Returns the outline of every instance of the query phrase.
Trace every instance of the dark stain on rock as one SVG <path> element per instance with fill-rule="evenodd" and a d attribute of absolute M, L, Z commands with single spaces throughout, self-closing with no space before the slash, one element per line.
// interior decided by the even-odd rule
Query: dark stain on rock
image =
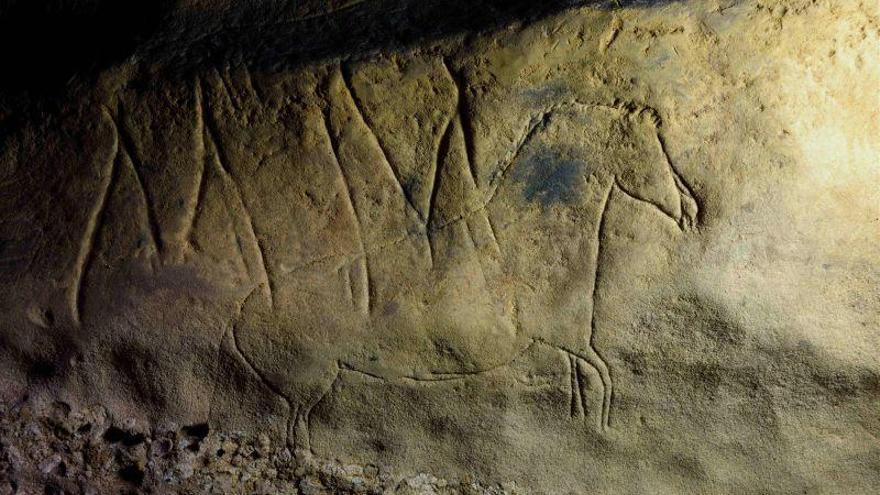
<path fill-rule="evenodd" d="M 34 254 L 38 249 L 36 240 L 41 236 L 41 233 L 36 231 L 23 234 L 24 239 L 0 239 L 0 273 L 5 279 L 10 280 L 16 279 L 25 273 L 30 267 Z M 8 135 L 4 131 L 4 136 Z"/>
<path fill-rule="evenodd" d="M 671 454 L 669 462 L 669 468 L 674 471 L 688 478 L 704 480 L 710 478 L 701 460 L 696 457 L 680 452 L 676 452 Z"/>
<path fill-rule="evenodd" d="M 378 439 L 372 439 L 369 443 L 371 448 L 376 452 L 385 452 L 389 450 L 389 447 L 382 440 Z"/>
<path fill-rule="evenodd" d="M 730 314 L 724 305 L 704 295 L 694 294 L 689 294 L 681 296 L 672 309 L 681 318 L 685 318 L 693 323 L 689 329 L 686 338 L 693 338 L 694 334 L 706 339 L 716 345 L 725 346 L 745 346 L 748 341 L 748 331 L 738 323 L 735 315 Z"/>
<path fill-rule="evenodd" d="M 812 372 L 812 380 L 828 394 L 833 404 L 838 405 L 845 401 L 861 397 L 874 397 L 880 395 L 880 375 L 873 370 L 858 368 L 841 369 L 819 368 Z"/>
<path fill-rule="evenodd" d="M 582 178 L 587 167 L 586 162 L 565 157 L 553 151 L 543 150 L 531 156 L 515 169 L 514 178 L 524 184 L 523 193 L 525 199 L 529 202 L 538 202 L 546 207 L 562 204 L 571 204 L 576 202 L 580 195 L 581 191 Z"/>
<path fill-rule="evenodd" d="M 645 353 L 626 350 L 622 350 L 619 354 L 621 360 L 627 365 L 626 367 L 636 376 L 644 376 L 650 367 L 649 361 L 646 357 Z"/>
<path fill-rule="evenodd" d="M 398 313 L 399 308 L 399 304 L 395 301 L 390 301 L 385 304 L 383 308 L 383 315 L 387 317 L 388 316 L 392 316 Z"/>
<path fill-rule="evenodd" d="M 710 397 L 714 397 L 724 381 L 724 376 L 725 370 L 716 364 L 704 362 L 696 362 L 685 367 L 687 371 L 687 376 L 691 377 L 697 387 L 701 389 Z"/>
<path fill-rule="evenodd" d="M 548 84 L 550 85 L 545 85 L 526 89 L 523 93 L 525 100 L 532 103 L 548 103 L 552 104 L 566 99 L 570 93 L 570 90 L 565 86 L 558 84 Z"/>

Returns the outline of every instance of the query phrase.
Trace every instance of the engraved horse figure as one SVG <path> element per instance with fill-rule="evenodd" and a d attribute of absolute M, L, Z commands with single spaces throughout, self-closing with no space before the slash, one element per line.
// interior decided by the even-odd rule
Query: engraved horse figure
<path fill-rule="evenodd" d="M 259 252 L 265 269 L 243 304 L 229 334 L 237 349 L 265 384 L 284 399 L 290 408 L 288 440 L 300 455 L 310 452 L 309 413 L 330 390 L 342 371 L 354 371 L 380 379 L 428 381 L 458 379 L 508 365 L 532 345 L 547 345 L 566 353 L 571 361 L 573 415 L 586 415 L 587 405 L 581 389 L 589 382 L 601 386 L 603 399 L 598 421 L 600 430 L 609 426 L 613 381 L 607 364 L 592 344 L 594 299 L 601 244 L 608 221 L 605 214 L 610 200 L 626 196 L 648 204 L 683 230 L 693 226 L 699 212 L 694 197 L 669 160 L 653 112 L 644 108 L 596 104 L 573 100 L 548 106 L 524 124 L 519 140 L 486 181 L 474 176 L 462 112 L 449 116 L 439 141 L 433 175 L 424 179 L 432 191 L 427 204 L 416 204 L 407 196 L 362 113 L 342 72 L 331 73 L 323 88 L 324 106 L 303 106 L 297 148 L 302 162 L 316 164 L 286 178 L 311 204 L 294 218 L 272 219 L 271 235 L 263 236 Z M 223 122 L 216 115 L 206 151 L 215 162 L 235 160 L 221 149 Z M 269 226 L 258 205 L 251 205 L 255 223 Z M 300 254 L 296 259 L 284 258 L 292 245 Z M 270 193 L 252 194 L 254 202 Z"/>

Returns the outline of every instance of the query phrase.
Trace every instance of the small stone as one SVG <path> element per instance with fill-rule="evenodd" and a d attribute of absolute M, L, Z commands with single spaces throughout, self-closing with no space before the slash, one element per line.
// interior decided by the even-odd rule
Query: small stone
<path fill-rule="evenodd" d="M 302 495 L 319 495 L 325 493 L 325 488 L 321 482 L 317 478 L 310 476 L 301 479 L 299 485 L 299 490 Z"/>
<path fill-rule="evenodd" d="M 379 468 L 373 464 L 369 464 L 365 466 L 363 471 L 364 475 L 370 478 L 375 478 L 379 473 Z"/>
<path fill-rule="evenodd" d="M 60 454 L 56 454 L 40 463 L 39 466 L 40 471 L 44 474 L 52 474 L 61 463 L 62 461 Z"/>
<path fill-rule="evenodd" d="M 178 466 L 178 471 L 180 474 L 180 478 L 184 480 L 190 478 L 194 473 L 193 467 L 189 464 L 183 464 Z"/>
<path fill-rule="evenodd" d="M 271 441 L 268 435 L 264 433 L 260 433 L 258 437 L 258 441 L 261 451 L 268 453 L 271 448 Z"/>
<path fill-rule="evenodd" d="M 283 448 L 285 449 L 281 450 L 277 457 L 277 462 L 284 464 L 289 464 L 293 460 L 293 456 L 291 452 L 288 448 Z"/>

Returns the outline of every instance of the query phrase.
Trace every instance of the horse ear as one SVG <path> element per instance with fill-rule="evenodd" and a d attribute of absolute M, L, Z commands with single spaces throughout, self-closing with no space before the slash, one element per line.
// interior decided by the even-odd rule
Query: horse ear
<path fill-rule="evenodd" d="M 676 181 L 676 175 L 660 141 L 655 117 L 645 112 L 639 112 L 623 117 L 620 138 L 625 141 L 624 146 L 616 146 L 619 156 L 614 157 L 614 175 L 617 187 L 623 192 L 637 200 L 651 204 L 663 213 L 677 221 L 682 217 L 680 191 Z"/>

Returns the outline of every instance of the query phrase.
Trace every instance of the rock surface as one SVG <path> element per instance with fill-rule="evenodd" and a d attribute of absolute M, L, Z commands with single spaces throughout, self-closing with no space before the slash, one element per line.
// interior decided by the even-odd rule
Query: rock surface
<path fill-rule="evenodd" d="M 64 26 L 58 39 L 6 57 L 12 74 L 0 86 L 0 372 L 0 490 L 10 493 L 102 493 L 122 490 L 200 493 L 869 493 L 880 484 L 880 107 L 880 13 L 875 2 L 825 0 L 634 2 L 197 1 L 157 2 L 123 11 L 94 0 L 41 9 L 19 1 L 0 9 L 0 22 L 15 39 L 32 40 L 27 23 Z"/>

